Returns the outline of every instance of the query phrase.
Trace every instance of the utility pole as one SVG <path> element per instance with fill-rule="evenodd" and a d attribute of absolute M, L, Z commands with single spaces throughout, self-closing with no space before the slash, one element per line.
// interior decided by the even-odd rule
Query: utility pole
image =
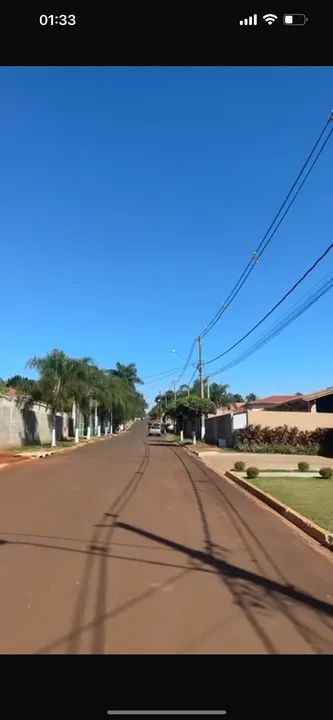
<path fill-rule="evenodd" d="M 204 385 L 203 372 L 202 349 L 202 341 L 200 336 L 198 337 L 199 355 L 199 360 L 198 365 L 200 384 L 200 393 L 201 399 L 204 399 Z M 201 440 L 203 440 L 205 435 L 205 420 L 204 413 L 201 413 Z"/>
<path fill-rule="evenodd" d="M 177 401 L 177 397 L 176 384 L 176 380 L 171 381 L 173 382 L 174 390 L 174 398 L 176 404 Z"/>
<path fill-rule="evenodd" d="M 210 387 L 209 380 L 208 377 L 206 381 L 207 387 L 207 398 L 210 399 Z"/>
<path fill-rule="evenodd" d="M 200 395 L 203 400 L 204 397 L 204 388 L 203 373 L 202 352 L 202 343 L 200 335 L 198 338 L 199 352 L 199 360 L 198 365 L 200 384 Z"/>

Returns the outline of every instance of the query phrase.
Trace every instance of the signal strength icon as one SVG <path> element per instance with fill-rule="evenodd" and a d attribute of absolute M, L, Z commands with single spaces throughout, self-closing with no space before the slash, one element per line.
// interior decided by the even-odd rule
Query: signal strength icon
<path fill-rule="evenodd" d="M 258 22 L 257 21 L 257 14 L 254 14 L 254 15 L 239 21 L 239 24 L 242 26 L 257 26 Z"/>
<path fill-rule="evenodd" d="M 268 25 L 272 25 L 278 18 L 275 14 L 269 13 L 263 16 L 263 20 L 265 20 Z"/>

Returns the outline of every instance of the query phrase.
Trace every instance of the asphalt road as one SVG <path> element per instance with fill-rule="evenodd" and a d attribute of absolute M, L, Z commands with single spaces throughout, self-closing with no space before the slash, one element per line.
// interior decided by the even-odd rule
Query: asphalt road
<path fill-rule="evenodd" d="M 242 490 L 217 475 L 178 447 L 147 436 L 145 423 L 139 422 L 126 434 L 73 452 L 2 470 L 0 476 L 0 652 L 37 654 L 126 653 L 245 653 L 268 654 L 291 653 L 332 653 L 333 646 L 333 559 L 329 551 L 322 549 Z"/>

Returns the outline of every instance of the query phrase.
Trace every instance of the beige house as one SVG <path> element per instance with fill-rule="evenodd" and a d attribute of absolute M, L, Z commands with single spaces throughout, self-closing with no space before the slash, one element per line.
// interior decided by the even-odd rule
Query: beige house
<path fill-rule="evenodd" d="M 333 428 L 333 386 L 310 394 L 288 395 L 271 395 L 243 405 L 232 411 L 218 413 L 217 416 L 206 419 L 206 437 L 208 442 L 232 445 L 234 431 L 252 425 L 260 425 L 264 427 L 277 427 L 283 425 L 291 427 L 295 426 L 302 430 L 314 430 L 320 427 L 325 428 Z"/>

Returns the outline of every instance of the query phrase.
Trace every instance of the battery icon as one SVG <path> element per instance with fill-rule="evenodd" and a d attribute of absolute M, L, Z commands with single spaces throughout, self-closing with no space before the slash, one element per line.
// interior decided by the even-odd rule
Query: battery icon
<path fill-rule="evenodd" d="M 306 14 L 293 14 L 289 13 L 291 14 L 285 14 L 283 18 L 283 22 L 285 25 L 294 26 L 300 26 L 305 25 L 308 20 L 308 18 L 304 15 Z"/>

